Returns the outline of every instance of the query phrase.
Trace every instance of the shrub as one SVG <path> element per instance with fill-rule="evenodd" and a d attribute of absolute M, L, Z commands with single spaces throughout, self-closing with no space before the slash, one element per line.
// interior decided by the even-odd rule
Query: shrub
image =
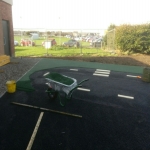
<path fill-rule="evenodd" d="M 116 36 L 115 40 L 116 46 L 117 48 L 123 51 L 126 51 L 138 53 L 150 53 L 150 24 L 134 25 L 125 24 L 116 28 Z"/>

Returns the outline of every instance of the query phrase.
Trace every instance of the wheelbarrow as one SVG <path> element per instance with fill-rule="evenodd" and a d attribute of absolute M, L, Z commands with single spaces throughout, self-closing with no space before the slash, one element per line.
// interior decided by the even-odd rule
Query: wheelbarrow
<path fill-rule="evenodd" d="M 73 95 L 74 90 L 78 89 L 77 88 L 82 86 L 81 84 L 84 82 L 89 80 L 90 79 L 85 79 L 83 80 L 79 83 L 77 83 L 77 80 L 73 78 L 57 73 L 53 73 L 55 72 L 51 73 L 45 76 L 45 78 L 48 82 L 47 84 L 48 86 L 48 90 L 47 88 L 46 93 L 48 93 L 48 95 L 51 100 L 55 100 L 58 96 L 60 103 L 61 106 L 65 106 L 66 102 L 72 98 L 72 93 Z"/>

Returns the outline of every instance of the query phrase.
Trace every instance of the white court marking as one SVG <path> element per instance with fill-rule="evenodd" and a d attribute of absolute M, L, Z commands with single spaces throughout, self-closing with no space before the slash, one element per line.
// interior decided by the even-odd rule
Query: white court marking
<path fill-rule="evenodd" d="M 41 112 L 35 127 L 31 137 L 28 145 L 26 150 L 31 150 L 35 137 L 37 132 L 40 125 L 40 123 L 42 119 L 44 112 Z"/>
<path fill-rule="evenodd" d="M 107 72 L 95 71 L 96 74 L 110 74 L 110 72 Z"/>
<path fill-rule="evenodd" d="M 108 70 L 96 69 L 96 71 L 101 71 L 110 72 L 110 70 Z"/>
<path fill-rule="evenodd" d="M 51 72 L 48 72 L 43 75 L 44 76 L 45 76 L 49 74 Z"/>
<path fill-rule="evenodd" d="M 89 93 L 90 89 L 81 88 L 77 88 L 78 90 L 87 91 L 88 91 Z"/>
<path fill-rule="evenodd" d="M 109 77 L 109 75 L 101 74 L 97 74 L 95 73 L 92 75 L 99 76 Z"/>
<path fill-rule="evenodd" d="M 69 69 L 73 71 L 78 71 L 78 69 Z"/>
<path fill-rule="evenodd" d="M 134 97 L 123 95 L 118 94 L 118 98 L 119 97 L 130 99 L 134 99 Z"/>
<path fill-rule="evenodd" d="M 127 75 L 125 76 L 137 78 L 137 76 L 129 75 Z"/>

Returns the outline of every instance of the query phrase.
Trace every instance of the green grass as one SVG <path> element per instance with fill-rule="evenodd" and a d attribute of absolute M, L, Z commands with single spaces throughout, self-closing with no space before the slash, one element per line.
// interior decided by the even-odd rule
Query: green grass
<path fill-rule="evenodd" d="M 23 56 L 38 56 L 36 57 L 45 56 L 57 56 L 61 57 L 66 56 L 81 56 L 79 55 L 86 56 L 111 56 L 116 54 L 110 54 L 112 53 L 105 52 L 101 50 L 95 49 L 82 49 L 82 50 L 79 48 L 75 48 L 69 49 L 71 48 L 65 49 L 67 48 L 63 49 L 62 47 L 58 48 L 60 47 L 56 47 L 55 46 L 56 50 L 52 48 L 53 49 L 48 49 L 48 50 L 43 47 L 39 46 L 37 47 L 23 47 L 17 46 L 19 47 L 15 47 L 15 55 L 16 57 Z"/>
<path fill-rule="evenodd" d="M 36 57 L 45 56 L 56 56 L 60 57 L 69 56 L 81 56 L 81 55 L 86 57 L 87 56 L 113 56 L 116 54 L 112 54 L 104 51 L 99 48 L 91 48 L 89 47 L 89 43 L 85 42 L 82 42 L 82 47 L 78 48 L 72 47 L 64 47 L 58 44 L 68 41 L 69 39 L 64 37 L 58 38 L 60 37 L 54 37 L 57 43 L 57 46 L 53 46 L 53 47 L 49 49 L 45 49 L 42 45 L 41 47 L 42 41 L 46 40 L 42 37 L 37 40 L 34 40 L 34 41 L 36 44 L 36 46 L 32 47 L 27 46 L 27 47 L 16 46 L 15 49 L 15 55 L 16 57 L 23 56 L 38 56 Z M 19 42 L 20 42 L 21 37 L 20 36 L 16 36 L 13 38 Z M 30 38 L 24 36 L 25 39 Z"/>

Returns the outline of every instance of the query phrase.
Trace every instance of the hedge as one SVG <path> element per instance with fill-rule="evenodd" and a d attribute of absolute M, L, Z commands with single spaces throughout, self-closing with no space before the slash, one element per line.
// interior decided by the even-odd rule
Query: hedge
<path fill-rule="evenodd" d="M 123 51 L 127 51 L 131 52 L 140 53 L 150 54 L 150 24 L 135 25 L 123 24 L 125 25 L 121 25 L 115 28 L 115 47 Z"/>

